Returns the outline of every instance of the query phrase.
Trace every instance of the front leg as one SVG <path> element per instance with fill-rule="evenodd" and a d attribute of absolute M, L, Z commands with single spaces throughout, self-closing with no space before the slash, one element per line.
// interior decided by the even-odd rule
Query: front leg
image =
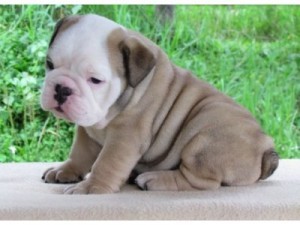
<path fill-rule="evenodd" d="M 63 163 L 63 164 L 56 168 L 50 168 L 44 172 L 42 179 L 47 183 L 74 183 L 83 180 L 84 176 L 89 172 L 99 153 L 101 149 L 101 146 L 91 139 L 86 132 L 83 127 L 78 126 L 75 137 L 72 147 L 69 159 Z"/>
<path fill-rule="evenodd" d="M 136 137 L 139 137 L 131 132 L 123 132 L 117 129 L 109 132 L 106 139 L 102 150 L 94 164 L 90 176 L 86 180 L 79 183 L 73 186 L 67 188 L 65 191 L 66 194 L 94 194 L 111 193 L 118 192 L 123 184 L 125 183 L 129 176 L 132 170 L 135 166 L 141 156 L 140 149 L 141 149 L 140 140 Z"/>

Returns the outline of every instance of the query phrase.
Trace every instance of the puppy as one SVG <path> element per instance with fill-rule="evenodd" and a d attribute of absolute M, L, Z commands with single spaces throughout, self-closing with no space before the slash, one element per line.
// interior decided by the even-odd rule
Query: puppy
<path fill-rule="evenodd" d="M 142 190 L 165 191 L 176 191 L 216 189 L 222 185 L 247 185 L 270 176 L 278 166 L 279 157 L 275 152 L 272 139 L 262 132 L 261 128 L 248 111 L 207 83 L 196 78 L 188 71 L 174 65 L 159 47 L 143 36 L 105 18 L 96 15 L 69 16 L 58 22 L 50 42 L 46 62 L 46 76 L 41 98 L 41 105 L 44 110 L 52 112 L 55 116 L 77 124 L 77 130 L 69 158 L 60 167 L 48 169 L 42 177 L 46 183 L 78 183 L 67 188 L 64 193 L 71 194 L 109 193 L 118 192 L 127 179 L 134 180 Z M 89 176 L 85 180 L 85 175 L 90 172 Z"/>

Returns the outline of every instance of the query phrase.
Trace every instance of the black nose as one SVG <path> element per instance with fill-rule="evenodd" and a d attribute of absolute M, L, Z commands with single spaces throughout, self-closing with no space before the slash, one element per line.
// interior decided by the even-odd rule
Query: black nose
<path fill-rule="evenodd" d="M 68 99 L 66 98 L 72 94 L 72 89 L 68 88 L 69 87 L 64 87 L 59 84 L 58 83 L 55 87 L 55 89 L 56 95 L 55 93 L 54 98 L 58 103 L 60 105 L 61 105 Z"/>

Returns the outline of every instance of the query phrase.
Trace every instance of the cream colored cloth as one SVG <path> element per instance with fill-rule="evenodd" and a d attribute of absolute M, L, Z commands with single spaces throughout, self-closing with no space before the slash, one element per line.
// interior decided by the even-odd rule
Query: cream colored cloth
<path fill-rule="evenodd" d="M 132 186 L 125 186 L 120 193 L 99 195 L 63 195 L 62 190 L 68 185 L 54 184 L 45 184 L 41 179 L 42 171 L 57 163 L 16 163 L 0 164 L 0 219 L 12 220 L 27 219 L 33 220 L 38 219 L 67 219 L 78 220 L 83 219 L 87 220 L 96 219 L 100 220 L 105 219 L 117 220 L 138 219 L 174 219 L 178 220 L 185 219 L 268 219 L 300 219 L 300 160 L 281 160 L 277 171 L 268 179 L 250 186 L 240 187 L 223 187 L 214 191 L 170 192 L 152 192 L 142 191 Z"/>

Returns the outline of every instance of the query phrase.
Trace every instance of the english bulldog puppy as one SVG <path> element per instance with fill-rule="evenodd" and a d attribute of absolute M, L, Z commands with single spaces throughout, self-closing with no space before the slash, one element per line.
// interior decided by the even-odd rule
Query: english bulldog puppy
<path fill-rule="evenodd" d="M 77 130 L 69 158 L 60 167 L 47 169 L 42 178 L 47 183 L 79 183 L 66 188 L 65 194 L 97 194 L 118 192 L 127 180 L 134 180 L 140 189 L 154 191 L 178 191 L 216 189 L 223 185 L 248 185 L 270 176 L 278 166 L 279 158 L 275 151 L 272 139 L 263 133 L 259 125 L 247 110 L 207 83 L 198 79 L 187 70 L 177 67 L 158 46 L 143 36 L 103 17 L 95 15 L 68 16 L 58 22 L 50 42 L 46 62 L 46 76 L 41 97 L 41 105 L 44 110 L 52 112 L 56 117 L 65 119 L 77 125 Z"/>

